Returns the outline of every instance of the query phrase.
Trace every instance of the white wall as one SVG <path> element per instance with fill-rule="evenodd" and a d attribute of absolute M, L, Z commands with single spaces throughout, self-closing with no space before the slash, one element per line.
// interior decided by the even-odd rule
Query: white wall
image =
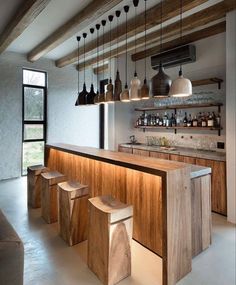
<path fill-rule="evenodd" d="M 226 103 L 227 112 L 226 115 L 227 122 L 226 129 L 227 155 L 227 186 L 228 194 L 227 198 L 228 206 L 228 220 L 231 222 L 236 223 L 236 113 L 236 50 L 236 11 L 233 11 L 227 14 L 226 23 L 226 46 L 227 50 L 226 59 L 226 68 L 227 82 Z"/>
<path fill-rule="evenodd" d="M 143 133 L 142 131 L 133 128 L 134 125 L 139 113 L 133 111 L 136 106 L 143 106 L 151 103 L 150 100 L 137 103 L 115 103 L 115 140 L 114 145 L 116 149 L 119 143 L 130 141 L 128 137 L 134 133 L 140 142 L 146 142 L 146 136 L 165 136 L 170 139 L 175 141 L 179 144 L 190 146 L 194 144 L 199 144 L 203 138 L 215 146 L 217 141 L 225 142 L 225 106 L 222 109 L 222 122 L 224 129 L 221 136 L 218 136 L 217 132 L 212 133 L 206 132 L 203 135 L 201 131 L 187 131 L 183 132 L 179 131 L 177 135 L 173 135 L 173 132 L 168 131 L 164 132 L 151 131 Z M 223 33 L 196 42 L 197 60 L 195 63 L 187 64 L 183 66 L 184 75 L 192 80 L 202 79 L 212 77 L 217 77 L 222 78 L 225 82 L 225 33 Z M 225 83 L 222 83 L 222 90 L 218 90 L 217 85 L 207 86 L 202 86 L 194 89 L 193 91 L 197 93 L 196 97 L 205 98 L 212 98 L 223 103 L 225 105 Z M 137 67 L 138 75 L 143 84 L 144 72 L 144 60 L 137 62 Z M 150 80 L 157 73 L 151 67 L 150 57 L 147 60 L 147 78 Z M 174 80 L 177 76 L 179 67 L 165 69 L 167 73 Z M 134 71 L 134 65 L 129 56 L 128 84 L 132 78 Z M 120 71 L 122 83 L 125 83 L 125 75 L 123 70 Z M 123 55 L 120 59 L 120 65 L 124 66 L 125 58 Z M 202 109 L 187 110 L 185 111 L 197 113 Z M 206 109 L 203 111 L 217 111 L 217 109 Z M 159 103 L 158 99 L 155 99 L 154 102 Z M 169 98 L 166 102 L 172 102 Z M 184 139 L 180 138 L 184 135 Z M 193 139 L 190 138 L 192 135 Z"/>
<path fill-rule="evenodd" d="M 77 97 L 77 73 L 74 67 L 68 67 L 61 69 L 56 68 L 53 61 L 45 59 L 39 61 L 33 64 L 29 63 L 24 56 L 16 53 L 7 52 L 0 55 L 0 150 L 0 180 L 21 176 L 21 158 L 22 124 L 22 67 L 40 69 L 48 72 L 48 143 L 61 142 L 98 147 L 99 145 L 99 114 L 97 106 L 91 107 L 75 107 L 74 104 Z M 89 70 L 86 76 L 88 88 L 89 87 L 91 78 Z M 81 81 L 84 81 L 81 75 Z"/>

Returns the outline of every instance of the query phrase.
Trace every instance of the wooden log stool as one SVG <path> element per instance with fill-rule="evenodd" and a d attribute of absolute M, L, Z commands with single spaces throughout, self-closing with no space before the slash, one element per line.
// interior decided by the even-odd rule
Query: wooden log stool
<path fill-rule="evenodd" d="M 72 181 L 60 183 L 58 185 L 58 212 L 59 232 L 60 236 L 71 246 L 72 246 L 87 239 L 87 233 L 88 211 L 88 197 L 89 199 L 88 190 L 88 186 Z"/>
<path fill-rule="evenodd" d="M 41 198 L 42 216 L 46 222 L 50 224 L 51 223 L 57 222 L 58 218 L 58 197 L 57 184 L 61 182 L 66 181 L 66 176 L 56 171 L 52 171 L 44 173 L 41 174 L 42 178 L 42 187 Z"/>
<path fill-rule="evenodd" d="M 49 169 L 48 168 L 43 166 L 44 165 L 37 165 L 33 166 L 29 166 L 27 169 L 27 189 L 28 205 L 32 207 L 33 208 L 40 208 L 41 206 L 41 194 L 42 182 L 41 173 L 44 173 L 49 171 Z"/>
<path fill-rule="evenodd" d="M 101 196 L 89 199 L 89 217 L 88 240 L 88 266 L 98 277 L 105 285 L 112 285 L 117 283 L 131 274 L 131 245 L 133 222 L 133 207 L 129 205 L 121 203 L 120 201 L 116 200 L 111 196 Z"/>

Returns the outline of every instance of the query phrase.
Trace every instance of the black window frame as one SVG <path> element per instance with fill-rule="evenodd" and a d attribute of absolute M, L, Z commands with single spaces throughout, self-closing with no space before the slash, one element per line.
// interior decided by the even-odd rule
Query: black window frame
<path fill-rule="evenodd" d="M 25 174 L 23 174 L 23 145 L 24 143 L 33 142 L 44 142 L 45 145 L 47 141 L 47 103 L 48 83 L 48 75 L 46 71 L 39 70 L 35 69 L 25 68 L 23 66 L 22 71 L 22 145 L 21 166 L 21 175 L 25 177 Z M 25 88 L 39 89 L 43 90 L 43 100 L 44 104 L 43 109 L 43 120 L 25 120 L 25 112 L 24 114 L 25 106 Z M 45 86 L 26 84 L 24 84 L 24 79 L 23 74 L 24 70 L 28 70 L 33 72 L 44 73 L 45 75 Z M 25 129 L 25 125 L 37 125 L 35 124 L 43 125 L 43 138 L 41 139 L 25 139 L 24 131 Z M 45 161 L 45 156 L 44 159 Z"/>

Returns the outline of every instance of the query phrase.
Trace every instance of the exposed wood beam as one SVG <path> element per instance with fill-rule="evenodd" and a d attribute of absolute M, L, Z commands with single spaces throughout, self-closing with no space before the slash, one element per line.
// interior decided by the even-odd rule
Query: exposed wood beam
<path fill-rule="evenodd" d="M 182 40 L 181 42 L 179 38 L 163 43 L 163 51 L 182 45 L 191 43 L 220 33 L 225 32 L 225 21 L 224 21 L 220 23 L 197 31 L 183 36 Z M 160 50 L 160 45 L 156 46 L 146 50 L 147 57 L 157 54 Z M 145 57 L 145 53 L 146 52 L 142 51 L 132 56 L 134 61 L 135 60 L 137 61 L 142 59 Z M 96 63 L 97 61 L 96 57 L 86 61 L 85 62 L 85 68 L 91 65 Z M 108 52 L 103 55 L 99 55 L 99 61 L 106 60 L 110 58 L 110 53 Z M 128 51 L 130 51 L 134 50 L 134 43 L 132 42 L 128 44 Z M 124 48 L 123 46 L 119 48 L 118 53 L 120 55 L 125 53 L 125 46 Z M 116 56 L 116 51 L 112 51 L 111 57 L 112 57 Z M 80 70 L 82 70 L 84 65 L 84 64 L 80 64 Z M 159 42 L 159 38 L 158 40 L 154 40 L 153 43 L 158 42 Z"/>
<path fill-rule="evenodd" d="M 115 6 L 115 5 L 119 4 L 122 0 L 94 0 L 86 6 L 83 10 L 79 12 L 72 18 L 66 23 L 59 28 L 30 52 L 27 57 L 29 61 L 33 62 L 37 60 L 55 48 L 74 35 L 88 26 L 95 21 L 105 13 Z"/>
<path fill-rule="evenodd" d="M 104 71 L 108 70 L 109 66 L 108 64 L 104 64 L 104 65 L 94 68 L 93 69 L 94 74 L 97 75 L 104 72 Z"/>
<path fill-rule="evenodd" d="M 183 36 L 181 41 L 179 38 L 177 39 L 172 40 L 163 44 L 163 51 L 174 48 L 178 46 L 187 44 L 206 38 L 226 31 L 226 25 L 225 21 L 220 23 L 201 30 L 192 33 L 187 35 Z M 160 51 L 160 45 L 159 45 L 157 46 L 156 46 L 146 50 L 146 55 L 147 57 L 155 55 L 159 53 Z M 137 61 L 142 59 L 145 58 L 145 51 L 142 51 L 132 55 L 132 59 L 133 61 Z"/>
<path fill-rule="evenodd" d="M 24 3 L 18 8 L 16 13 L 14 16 L 3 31 L 0 36 L 0 54 L 18 37 L 22 34 L 25 29 L 32 23 L 37 16 L 41 13 L 51 0 L 27 0 L 22 2 Z"/>
<path fill-rule="evenodd" d="M 163 2 L 163 21 L 166 21 L 178 15 L 179 13 L 179 0 L 167 0 Z M 151 8 L 147 10 L 147 29 L 149 29 L 159 24 L 160 24 L 160 3 Z M 56 67 L 63 67 L 70 64 L 76 62 L 77 58 L 77 50 L 74 51 L 56 61 Z M 204 0 L 183 0 L 183 12 L 190 10 L 199 5 L 208 1 Z M 137 27 L 137 33 L 142 32 L 145 27 L 145 21 L 144 12 L 139 15 L 136 23 Z M 125 40 L 125 34 L 126 30 L 125 27 L 125 23 L 119 26 L 118 31 L 118 35 L 119 41 Z M 133 36 L 135 31 L 134 20 L 130 19 L 128 22 L 128 37 Z M 95 52 L 96 46 L 96 39 L 86 45 L 86 53 Z M 117 34 L 116 28 L 114 28 L 111 33 L 112 34 L 111 39 L 112 44 L 116 44 Z M 104 34 L 104 44 L 108 44 L 110 41 L 110 32 Z M 83 55 L 83 50 L 81 47 L 80 55 Z"/>

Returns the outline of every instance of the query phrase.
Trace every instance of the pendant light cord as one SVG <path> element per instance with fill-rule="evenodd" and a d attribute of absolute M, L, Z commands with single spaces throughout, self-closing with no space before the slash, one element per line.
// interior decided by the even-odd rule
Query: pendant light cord
<path fill-rule="evenodd" d="M 161 19 L 160 34 L 160 54 L 162 51 L 162 47 L 163 49 L 162 43 L 162 39 L 163 33 L 162 35 L 163 31 L 162 33 L 163 26 L 162 21 L 163 23 L 163 1 L 161 1 L 160 11 L 161 15 Z"/>
<path fill-rule="evenodd" d="M 117 72 L 119 70 L 119 66 L 118 51 L 118 29 L 119 19 L 117 15 L 117 26 L 116 30 L 117 44 L 116 50 L 117 58 L 116 57 L 117 65 Z"/>
<path fill-rule="evenodd" d="M 147 61 L 146 57 L 147 55 L 147 51 L 146 46 L 147 48 L 146 40 L 147 32 L 147 28 L 146 24 L 147 20 L 147 6 L 146 1 L 148 0 L 145 0 L 145 77 L 144 81 L 146 84 L 147 70 Z"/>
<path fill-rule="evenodd" d="M 135 25 L 135 55 L 137 50 L 136 45 L 136 23 L 137 11 L 137 7 L 135 4 L 135 21 L 134 19 Z M 137 69 L 136 59 L 135 61 L 135 71 L 134 76 L 137 76 L 137 72 L 136 67 Z"/>
<path fill-rule="evenodd" d="M 128 88 L 127 79 L 127 74 L 128 66 L 127 62 L 128 58 L 127 51 L 127 16 L 128 10 L 126 13 L 126 69 L 125 73 L 126 81 L 125 88 Z"/>
<path fill-rule="evenodd" d="M 93 83 L 93 68 L 92 66 L 91 80 L 91 86 Z M 94 30 L 92 27 L 90 30 L 92 37 L 92 42 L 93 40 L 93 36 Z"/>
<path fill-rule="evenodd" d="M 182 34 L 183 22 L 182 24 L 183 20 L 183 15 L 182 17 L 183 11 L 183 2 L 184 1 L 180 0 L 180 43 L 182 46 L 182 38 L 183 38 Z M 180 67 L 179 76 L 182 76 L 182 63 L 180 63 Z"/>
<path fill-rule="evenodd" d="M 111 76 L 111 27 L 113 19 L 113 15 L 111 15 L 107 18 L 109 18 L 110 24 L 110 30 L 109 34 L 110 42 L 110 82 L 108 83 L 112 83 Z"/>
<path fill-rule="evenodd" d="M 85 39 L 87 35 L 86 33 L 83 34 L 84 42 L 84 85 L 85 83 Z"/>
<path fill-rule="evenodd" d="M 79 74 L 80 72 L 79 56 L 80 52 L 79 51 L 80 45 L 79 44 L 81 37 L 79 36 L 77 37 L 78 45 L 78 53 L 77 51 L 78 59 L 78 65 L 77 63 L 78 71 L 78 92 L 79 94 L 80 80 L 79 82 L 80 76 Z"/>
<path fill-rule="evenodd" d="M 104 63 L 104 36 L 105 24 L 103 27 L 103 80 L 105 80 L 105 76 Z M 105 88 L 103 92 L 104 94 L 105 90 Z"/>
<path fill-rule="evenodd" d="M 99 54 L 99 33 L 100 25 L 98 24 L 96 25 L 97 33 L 97 93 L 99 93 L 99 83 L 98 72 L 98 68 Z"/>

